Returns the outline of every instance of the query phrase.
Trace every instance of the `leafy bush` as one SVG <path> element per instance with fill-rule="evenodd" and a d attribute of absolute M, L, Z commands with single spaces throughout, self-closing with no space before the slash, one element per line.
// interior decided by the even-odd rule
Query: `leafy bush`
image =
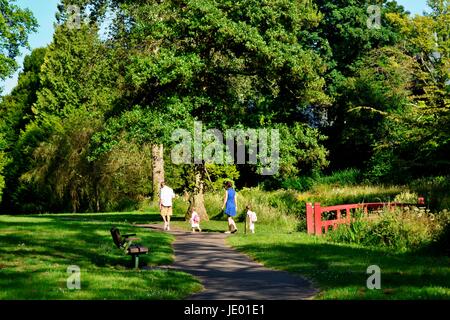
<path fill-rule="evenodd" d="M 395 197 L 393 201 L 395 202 L 409 204 L 413 204 L 417 203 L 418 199 L 418 193 L 406 191 L 399 194 Z"/>
<path fill-rule="evenodd" d="M 434 211 L 441 211 L 445 209 L 450 209 L 450 176 L 438 176 L 432 177 L 423 178 L 415 180 L 410 184 L 410 188 L 417 193 L 425 197 L 426 204 Z"/>

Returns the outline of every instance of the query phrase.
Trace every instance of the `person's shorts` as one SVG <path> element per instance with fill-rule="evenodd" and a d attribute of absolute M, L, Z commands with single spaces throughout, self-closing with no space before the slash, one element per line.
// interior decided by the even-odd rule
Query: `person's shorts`
<path fill-rule="evenodd" d="M 171 206 L 167 207 L 166 206 L 162 206 L 160 212 L 161 216 L 171 216 L 172 214 L 172 208 Z"/>

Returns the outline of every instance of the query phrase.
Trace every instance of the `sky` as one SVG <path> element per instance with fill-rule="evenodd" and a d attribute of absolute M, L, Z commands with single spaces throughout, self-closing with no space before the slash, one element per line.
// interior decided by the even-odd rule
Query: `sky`
<path fill-rule="evenodd" d="M 59 0 L 10 0 L 20 7 L 23 8 L 28 8 L 31 10 L 38 21 L 39 25 L 37 32 L 30 35 L 29 40 L 31 49 L 47 46 L 51 42 L 54 30 L 53 22 L 56 22 L 55 16 Z M 397 2 L 405 7 L 405 9 L 413 14 L 421 14 L 427 10 L 426 0 L 397 0 Z M 10 93 L 17 83 L 18 76 L 20 69 L 13 76 L 5 81 L 0 81 L 0 87 L 4 87 L 2 94 L 6 94 Z M 21 67 L 22 66 L 25 55 L 29 54 L 30 50 L 22 49 L 22 55 L 16 59 Z M 377 0 L 369 0 L 369 2 L 373 1 L 375 5 Z"/>

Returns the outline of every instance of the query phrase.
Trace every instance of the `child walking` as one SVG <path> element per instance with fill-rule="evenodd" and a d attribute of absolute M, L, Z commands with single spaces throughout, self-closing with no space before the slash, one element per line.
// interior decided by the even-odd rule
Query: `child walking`
<path fill-rule="evenodd" d="M 192 229 L 192 231 L 194 234 L 197 228 L 200 233 L 201 231 L 201 229 L 199 224 L 200 222 L 200 217 L 196 211 L 195 212 L 195 208 L 192 208 L 192 212 L 190 221 Z"/>
<path fill-rule="evenodd" d="M 249 228 L 251 232 L 251 233 L 255 233 L 255 223 L 257 220 L 257 216 L 255 212 L 251 211 L 251 208 L 248 204 L 246 207 L 248 220 L 249 222 Z"/>

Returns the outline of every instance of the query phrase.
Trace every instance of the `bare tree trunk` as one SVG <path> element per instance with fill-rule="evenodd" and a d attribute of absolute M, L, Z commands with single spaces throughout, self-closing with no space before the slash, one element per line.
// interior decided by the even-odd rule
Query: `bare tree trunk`
<path fill-rule="evenodd" d="M 100 196 L 99 187 L 100 186 L 96 185 L 96 212 L 100 212 Z"/>
<path fill-rule="evenodd" d="M 192 207 L 195 207 L 196 211 L 200 216 L 201 220 L 206 221 L 210 221 L 204 203 L 204 174 L 205 170 L 203 165 L 196 165 L 194 171 L 195 169 L 195 184 L 194 191 L 191 193 L 189 201 L 189 207 L 187 212 L 185 216 L 186 220 L 190 219 Z"/>
<path fill-rule="evenodd" d="M 153 144 L 151 150 L 152 148 L 152 173 L 153 195 L 153 201 L 158 202 L 159 197 L 160 185 L 161 181 L 164 181 L 164 165 L 163 150 L 164 152 L 163 144 Z"/>

